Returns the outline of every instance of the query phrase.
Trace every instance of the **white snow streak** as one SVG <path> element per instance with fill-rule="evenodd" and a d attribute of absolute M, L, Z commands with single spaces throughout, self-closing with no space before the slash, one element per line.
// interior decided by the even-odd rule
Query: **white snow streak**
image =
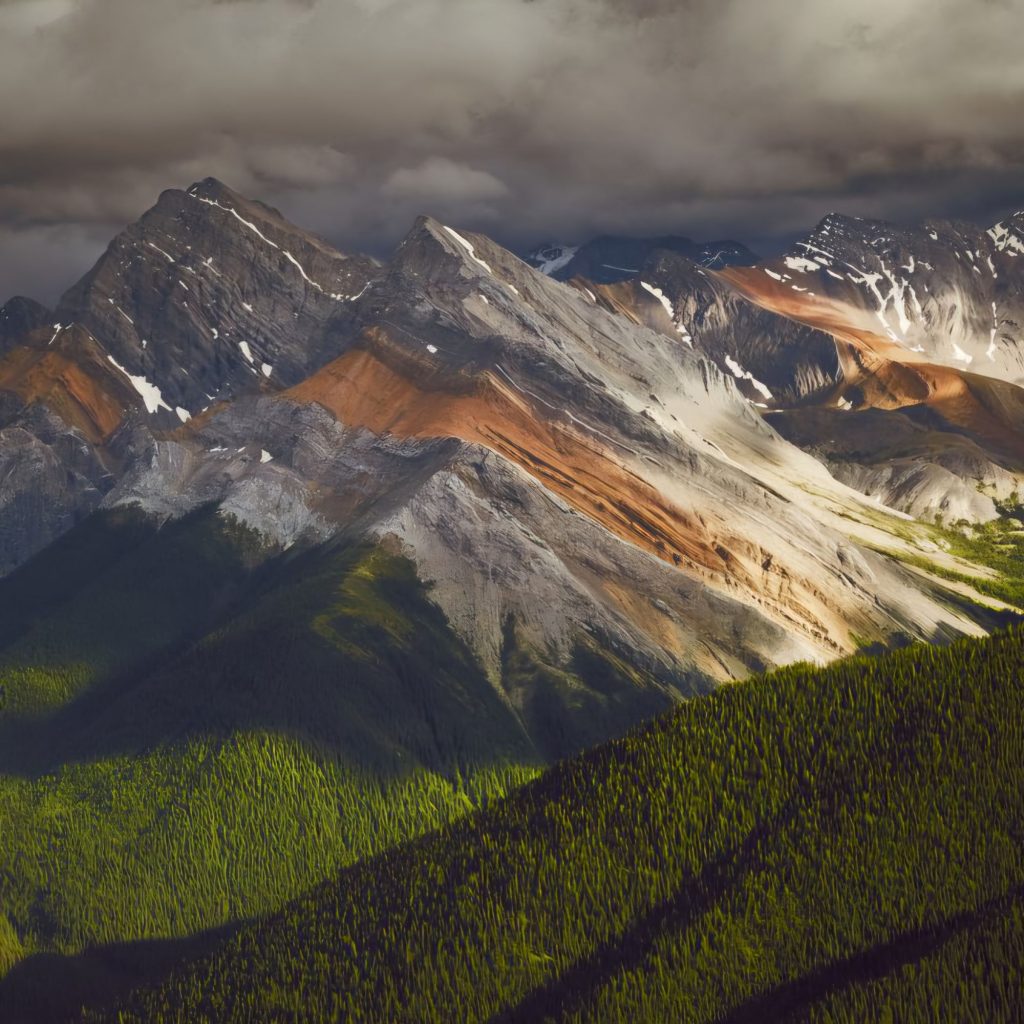
<path fill-rule="evenodd" d="M 154 414 L 161 408 L 171 412 L 170 406 L 162 399 L 160 388 L 150 383 L 143 375 L 133 375 L 115 360 L 112 355 L 108 355 L 108 360 L 121 372 L 128 378 L 132 385 L 142 398 L 148 413 Z"/>
<path fill-rule="evenodd" d="M 172 264 L 176 262 L 175 258 L 163 249 L 156 245 L 150 241 L 145 242 L 148 246 L 162 255 Z"/>
<path fill-rule="evenodd" d="M 645 290 L 658 299 L 666 311 L 670 319 L 674 318 L 675 313 L 673 305 L 660 288 L 641 280 L 640 283 Z"/>
<path fill-rule="evenodd" d="M 294 265 L 304 280 L 323 294 L 327 294 L 325 289 L 318 283 L 310 278 L 304 268 L 288 250 L 282 250 L 280 246 L 262 233 L 256 224 L 243 218 L 235 209 L 225 206 L 214 200 L 208 199 L 189 193 L 194 198 L 201 202 L 217 207 L 229 213 L 256 235 L 264 242 L 271 247 L 282 252 L 285 258 Z M 332 294 L 331 298 L 340 299 L 344 296 Z M 213 258 L 208 258 L 207 264 L 209 267 L 209 261 Z"/>
<path fill-rule="evenodd" d="M 303 267 L 289 251 L 283 251 L 283 255 L 296 267 L 304 280 L 323 294 L 325 291 L 322 286 L 310 278 Z"/>
<path fill-rule="evenodd" d="M 953 357 L 955 360 L 963 362 L 968 365 L 973 361 L 973 357 L 965 352 L 954 342 L 952 344 L 954 354 Z"/>
<path fill-rule="evenodd" d="M 254 223 L 243 218 L 237 211 L 230 207 L 225 206 L 216 201 L 188 193 L 195 199 L 205 204 L 215 206 L 229 213 L 271 247 L 275 249 L 279 249 L 278 245 L 262 233 Z"/>
<path fill-rule="evenodd" d="M 784 261 L 788 268 L 801 273 L 810 273 L 819 271 L 821 268 L 820 264 L 814 259 L 802 257 L 787 256 Z"/>
<path fill-rule="evenodd" d="M 769 400 L 773 400 L 773 394 L 767 386 L 755 378 L 751 372 L 746 370 L 734 359 L 730 355 L 725 355 L 725 361 L 729 369 L 737 379 L 744 379 L 749 381 L 755 389 L 759 391 L 763 396 Z"/>
<path fill-rule="evenodd" d="M 649 284 L 641 280 L 640 283 L 643 288 L 652 295 L 657 298 L 664 308 L 668 315 L 670 320 L 683 341 L 692 347 L 692 338 L 686 328 L 675 320 L 675 311 L 672 303 L 660 288 Z"/>
<path fill-rule="evenodd" d="M 460 245 L 465 249 L 471 259 L 481 267 L 489 274 L 493 273 L 491 268 L 487 263 L 476 256 L 474 247 L 470 242 L 457 232 L 450 227 L 444 226 L 444 230 Z"/>
<path fill-rule="evenodd" d="M 1014 256 L 1024 253 L 1024 242 L 1002 223 L 998 223 L 987 232 L 993 240 L 998 251 L 1008 253 Z"/>

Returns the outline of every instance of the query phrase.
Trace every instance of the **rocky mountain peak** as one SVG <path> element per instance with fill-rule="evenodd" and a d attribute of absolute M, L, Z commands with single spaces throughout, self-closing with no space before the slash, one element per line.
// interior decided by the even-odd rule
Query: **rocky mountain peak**
<path fill-rule="evenodd" d="M 488 240 L 464 228 L 458 229 L 445 224 L 429 215 L 421 215 L 416 218 L 411 229 L 400 244 L 396 253 L 396 260 L 409 258 L 410 252 L 422 247 L 432 255 L 437 255 L 439 248 L 442 252 L 456 257 L 461 261 L 473 262 L 477 245 L 487 246 L 491 244 Z M 478 261 L 475 266 L 484 269 Z"/>
<path fill-rule="evenodd" d="M 552 280 L 483 235 L 420 216 L 387 267 L 341 252 L 211 178 L 170 193 L 116 239 L 5 370 L 17 417 L 50 410 L 73 437 L 56 456 L 32 427 L 56 488 L 83 451 L 111 474 L 53 504 L 69 516 L 104 505 L 136 504 L 158 516 L 177 516 L 212 502 L 284 547 L 342 537 L 401 544 L 449 619 L 497 677 L 508 617 L 538 649 L 552 649 L 562 660 L 595 626 L 620 649 L 661 665 L 668 679 L 724 677 L 794 657 L 830 655 L 849 648 L 848 630 L 880 637 L 902 628 L 921 636 L 958 621 L 868 551 L 849 547 L 832 503 L 856 516 L 868 500 L 837 485 L 820 463 L 786 443 L 764 418 L 770 410 L 833 397 L 845 379 L 834 336 L 761 306 L 751 288 L 737 292 L 740 268 L 774 288 L 764 268 L 714 267 L 754 259 L 739 243 L 702 243 L 678 237 L 596 240 L 579 249 Z M 803 296 L 813 277 L 787 269 L 786 297 Z M 558 280 L 589 268 L 618 275 L 614 281 Z M 712 636 L 709 656 L 692 661 L 695 635 Z M 30 323 L 46 312 L 26 305 L 18 315 Z M 741 626 L 750 650 L 737 653 L 733 639 Z M 8 518 L 24 533 L 30 514 Z M 849 549 L 864 565 L 851 572 Z M 893 595 L 883 608 L 874 592 Z"/>
<path fill-rule="evenodd" d="M 380 271 L 374 260 L 343 255 L 319 238 L 292 225 L 272 208 L 245 199 L 215 179 L 207 178 L 184 191 L 166 190 L 155 206 L 115 238 L 93 268 L 61 298 L 55 316 L 62 323 L 79 322 L 98 338 L 127 373 L 147 380 L 162 396 L 153 415 L 155 425 L 174 426 L 176 408 L 191 417 L 214 401 L 248 391 L 292 385 L 331 357 L 331 335 L 350 317 L 351 306 Z"/>
<path fill-rule="evenodd" d="M 212 176 L 207 176 L 199 181 L 195 182 L 186 190 L 187 194 L 210 199 L 225 200 L 238 204 L 238 206 L 265 205 L 255 200 L 249 200 L 233 190 L 220 180 Z"/>
<path fill-rule="evenodd" d="M 482 235 L 445 224 L 429 216 L 420 216 L 398 247 L 390 263 L 388 275 L 394 282 L 390 290 L 430 288 L 433 301 L 448 305 L 448 300 L 442 298 L 441 291 L 448 293 L 450 298 L 467 291 L 471 282 L 479 282 L 479 291 L 491 301 L 520 295 L 519 285 L 534 274 L 533 270 L 515 255 Z"/>

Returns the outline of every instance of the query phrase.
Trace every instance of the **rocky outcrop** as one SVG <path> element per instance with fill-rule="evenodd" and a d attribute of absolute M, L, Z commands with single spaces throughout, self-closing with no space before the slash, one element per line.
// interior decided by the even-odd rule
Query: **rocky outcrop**
<path fill-rule="evenodd" d="M 95 510 L 114 481 L 96 450 L 81 433 L 69 427 L 61 418 L 41 404 L 26 405 L 9 393 L 0 392 L 0 576 L 10 572 Z"/>
<path fill-rule="evenodd" d="M 653 252 L 628 280 L 606 285 L 576 281 L 607 307 L 706 353 L 766 415 L 786 414 L 773 422 L 808 451 L 819 456 L 853 428 L 859 450 L 823 458 L 837 478 L 887 505 L 923 519 L 985 521 L 996 516 L 994 499 L 1018 489 L 1024 467 L 1024 408 L 1018 380 L 1024 351 L 1018 331 L 1024 282 L 1022 224 L 1019 216 L 985 232 L 967 225 L 932 222 L 911 229 L 831 215 L 782 259 L 762 266 L 730 266 L 718 271 L 669 252 Z M 977 452 L 965 461 L 946 457 L 968 440 Z M 906 438 L 906 424 L 927 426 L 927 437 Z M 870 410 L 879 413 L 851 424 L 842 415 Z M 894 452 L 891 437 L 902 436 L 909 444 Z"/>
<path fill-rule="evenodd" d="M 783 258 L 754 272 L 765 276 L 793 296 L 829 301 L 838 317 L 854 328 L 876 332 L 908 356 L 1013 382 L 1024 379 L 1024 212 L 986 230 L 969 224 L 930 220 L 911 228 L 831 214 Z"/>
<path fill-rule="evenodd" d="M 630 283 L 597 290 L 602 301 L 611 308 L 628 315 L 709 356 L 725 375 L 733 377 L 742 393 L 757 405 L 765 407 L 787 407 L 830 394 L 844 377 L 833 335 L 778 314 L 753 302 L 720 277 L 683 256 L 661 251 L 653 253 Z"/>

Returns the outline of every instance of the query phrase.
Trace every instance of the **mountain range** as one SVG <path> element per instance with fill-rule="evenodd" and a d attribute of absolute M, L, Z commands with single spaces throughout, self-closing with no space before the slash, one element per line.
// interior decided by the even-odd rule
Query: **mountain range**
<path fill-rule="evenodd" d="M 1019 504 L 1024 457 L 1024 211 L 986 230 L 938 220 L 907 228 L 831 214 L 781 258 L 762 260 L 739 242 L 602 237 L 578 246 L 546 245 L 522 259 L 484 236 L 421 216 L 387 262 L 338 250 L 270 208 L 211 179 L 164 193 L 50 309 L 16 296 L 0 312 L 0 831 L 23 838 L 0 843 L 0 968 L 108 943 L 182 937 L 275 911 L 336 872 L 489 804 L 553 763 L 615 737 L 692 696 L 797 662 L 821 665 L 849 655 L 982 636 L 1015 619 L 1021 604 Z"/>

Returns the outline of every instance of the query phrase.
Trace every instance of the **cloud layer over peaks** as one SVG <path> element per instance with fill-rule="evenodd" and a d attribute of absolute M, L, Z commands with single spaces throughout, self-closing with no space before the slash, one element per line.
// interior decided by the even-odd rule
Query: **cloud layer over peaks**
<path fill-rule="evenodd" d="M 828 210 L 901 219 L 941 215 L 994 218 L 1024 197 L 1024 65 L 1019 56 L 1024 0 L 861 0 L 853 5 L 800 0 L 182 0 L 0 0 L 0 88 L 4 109 L 0 139 L 0 293 L 31 289 L 48 297 L 86 268 L 75 262 L 152 203 L 161 190 L 213 174 L 346 247 L 385 252 L 423 211 L 518 245 L 549 238 L 572 240 L 605 230 L 739 237 L 755 244 L 802 230 Z"/>

